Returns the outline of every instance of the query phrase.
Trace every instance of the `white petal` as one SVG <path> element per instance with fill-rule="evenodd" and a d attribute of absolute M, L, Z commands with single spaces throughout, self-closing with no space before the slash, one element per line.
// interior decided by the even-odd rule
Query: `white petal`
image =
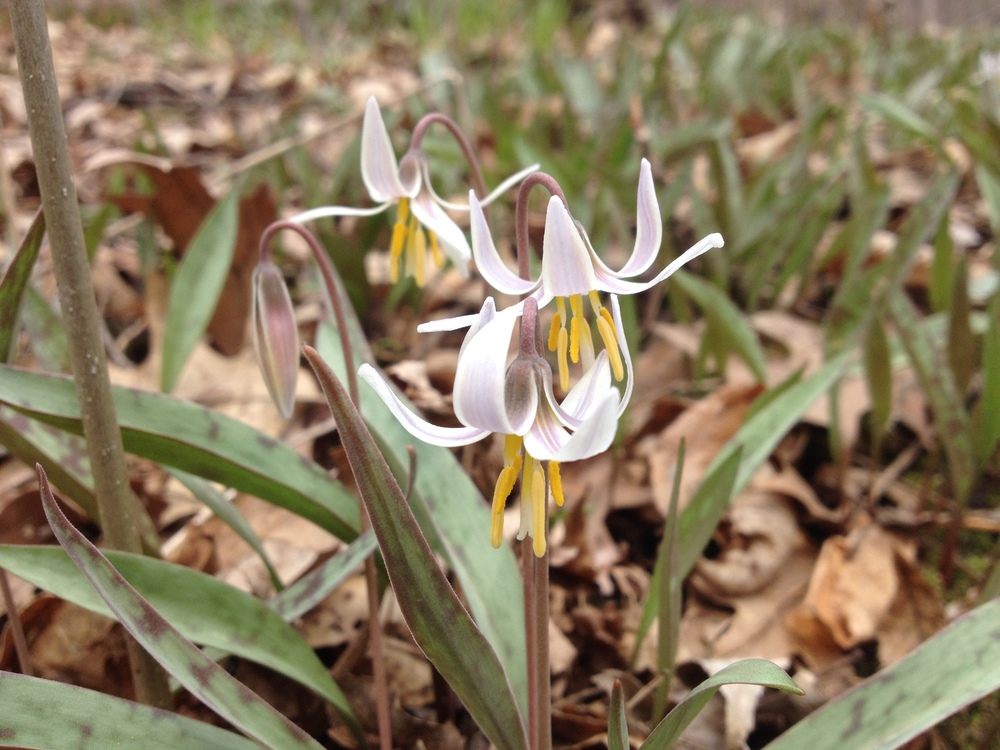
<path fill-rule="evenodd" d="M 472 253 L 477 269 L 490 286 L 504 294 L 519 295 L 528 294 L 536 288 L 538 283 L 522 279 L 506 266 L 495 247 L 483 210 L 473 191 L 470 190 L 470 225 L 472 241 Z"/>
<path fill-rule="evenodd" d="M 448 428 L 433 425 L 415 414 L 397 397 L 372 366 L 366 363 L 359 368 L 358 373 L 375 391 L 400 423 L 411 435 L 429 444 L 446 447 L 467 445 L 485 437 L 490 431 L 470 427 Z"/>
<path fill-rule="evenodd" d="M 608 449 L 615 438 L 617 427 L 618 391 L 611 387 L 590 412 L 587 418 L 553 457 L 557 461 L 567 461 L 580 460 L 600 453 Z"/>
<path fill-rule="evenodd" d="M 593 366 L 587 370 L 566 396 L 560 406 L 564 411 L 577 420 L 583 420 L 598 400 L 598 396 L 603 396 L 612 387 L 612 375 L 607 351 L 602 350 L 597 357 Z"/>
<path fill-rule="evenodd" d="M 539 408 L 536 417 L 527 433 L 523 435 L 525 452 L 537 459 L 544 461 L 556 459 L 563 447 L 569 443 L 571 435 L 560 422 L 548 404 L 542 403 Z"/>
<path fill-rule="evenodd" d="M 362 178 L 373 200 L 377 202 L 393 201 L 409 195 L 399 178 L 399 168 L 389 135 L 374 97 L 370 97 L 367 103 L 363 120 L 361 142 L 361 168 Z"/>
<path fill-rule="evenodd" d="M 554 195 L 549 201 L 543 238 L 542 287 L 547 295 L 568 296 L 576 294 L 586 294 L 598 287 L 590 254 L 577 226 L 560 199 Z"/>
<path fill-rule="evenodd" d="M 423 322 L 417 326 L 417 331 L 421 333 L 454 331 L 469 327 L 475 323 L 479 317 L 478 313 Z"/>
<path fill-rule="evenodd" d="M 465 276 L 469 276 L 468 263 L 472 256 L 472 253 L 463 231 L 434 200 L 428 189 L 422 189 L 411 202 L 411 209 L 415 217 L 426 229 L 435 233 L 442 248 L 458 269 Z"/>
<path fill-rule="evenodd" d="M 635 245 L 631 257 L 616 275 L 622 277 L 631 277 L 642 273 L 648 269 L 657 256 L 662 239 L 662 222 L 649 162 L 644 158 L 641 165 L 637 199 L 637 224 Z"/>
<path fill-rule="evenodd" d="M 482 205 L 488 205 L 499 197 L 514 185 L 519 183 L 529 175 L 537 171 L 540 165 L 536 163 L 516 173 L 502 182 L 482 200 Z"/>
<path fill-rule="evenodd" d="M 623 359 L 626 368 L 625 389 L 617 409 L 617 416 L 621 416 L 630 401 L 634 385 L 634 370 L 625 334 L 618 297 L 612 294 L 610 300 L 616 335 L 620 350 L 620 354 Z"/>
<path fill-rule="evenodd" d="M 505 434 L 517 434 L 508 417 L 505 404 L 505 387 L 508 351 L 514 326 L 518 319 L 518 315 L 505 310 L 497 315 L 471 338 L 467 337 L 457 367 L 453 397 L 456 416 L 464 424 Z"/>
<path fill-rule="evenodd" d="M 322 218 L 345 216 L 372 216 L 384 212 L 394 201 L 389 201 L 378 206 L 367 208 L 358 208 L 338 206 L 327 206 L 310 209 L 295 215 L 288 220 L 291 222 L 300 224 Z"/>
<path fill-rule="evenodd" d="M 618 275 L 601 268 L 597 269 L 600 290 L 618 294 L 635 294 L 649 289 L 672 275 L 684 265 L 693 259 L 713 248 L 720 248 L 724 246 L 724 241 L 721 235 L 716 232 L 705 237 L 672 262 L 651 280 L 647 282 L 633 282 L 621 279 Z"/>

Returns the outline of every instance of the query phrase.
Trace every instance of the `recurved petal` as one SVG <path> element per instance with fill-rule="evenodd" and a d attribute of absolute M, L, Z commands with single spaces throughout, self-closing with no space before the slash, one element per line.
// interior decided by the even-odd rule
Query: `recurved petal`
<path fill-rule="evenodd" d="M 549 201 L 543 238 L 542 287 L 547 295 L 568 296 L 578 294 L 586 294 L 598 286 L 590 253 L 576 224 L 560 199 L 554 195 Z"/>
<path fill-rule="evenodd" d="M 288 220 L 291 222 L 300 224 L 322 218 L 332 217 L 349 216 L 363 217 L 376 215 L 385 211 L 393 203 L 390 201 L 371 208 L 359 208 L 340 206 L 327 206 L 310 209 L 295 215 Z"/>
<path fill-rule="evenodd" d="M 507 414 L 505 395 L 508 351 L 514 326 L 518 319 L 519 313 L 503 310 L 471 337 L 467 337 L 458 363 L 453 394 L 455 414 L 463 424 L 503 434 L 523 434 L 523 427 L 512 423 Z"/>
<path fill-rule="evenodd" d="M 609 298 L 612 310 L 612 315 L 615 325 L 615 330 L 620 352 L 626 368 L 625 389 L 617 409 L 617 416 L 620 417 L 629 403 L 634 388 L 634 370 L 625 334 L 619 301 L 616 295 L 612 294 Z"/>
<path fill-rule="evenodd" d="M 299 346 L 298 331 L 293 308 L 283 276 L 279 268 L 273 263 L 263 263 L 254 269 L 252 281 L 253 298 L 252 303 L 252 336 L 256 357 L 270 395 L 283 417 L 290 418 L 293 408 L 299 361 Z"/>
<path fill-rule="evenodd" d="M 472 256 L 472 252 L 462 230 L 434 200 L 429 190 L 423 189 L 412 200 L 411 209 L 415 217 L 426 229 L 435 233 L 441 246 L 459 271 L 465 276 L 469 275 L 468 263 Z"/>
<path fill-rule="evenodd" d="M 672 262 L 651 280 L 646 282 L 633 282 L 622 279 L 602 265 L 597 268 L 597 275 L 598 283 L 596 288 L 615 294 L 635 294 L 649 289 L 672 275 L 684 265 L 693 259 L 713 248 L 720 248 L 724 246 L 724 241 L 721 235 L 716 232 L 705 237 Z"/>
<path fill-rule="evenodd" d="M 579 460 L 593 456 L 608 449 L 613 441 L 617 430 L 619 396 L 616 389 L 611 388 L 602 396 L 589 413 L 587 417 L 573 433 L 567 442 L 563 444 L 553 459 L 560 462 Z M 527 447 L 527 438 L 524 443 Z"/>
<path fill-rule="evenodd" d="M 662 239 L 662 222 L 652 176 L 650 163 L 644 158 L 641 164 L 637 196 L 637 227 L 634 249 L 628 261 L 616 274 L 621 277 L 631 277 L 642 273 L 648 269 L 657 256 Z"/>
<path fill-rule="evenodd" d="M 362 128 L 361 145 L 361 168 L 362 178 L 373 200 L 379 202 L 393 201 L 408 196 L 408 192 L 400 180 L 398 164 L 387 129 L 382 118 L 377 102 L 374 97 L 370 97 L 366 106 Z"/>
<path fill-rule="evenodd" d="M 528 294 L 537 287 L 538 282 L 522 279 L 507 267 L 496 249 L 481 205 L 474 192 L 470 190 L 470 225 L 472 241 L 472 252 L 476 267 L 489 285 L 503 294 L 518 295 Z"/>
<path fill-rule="evenodd" d="M 365 363 L 359 369 L 358 373 L 375 391 L 400 423 L 411 435 L 429 444 L 446 447 L 462 446 L 478 441 L 487 435 L 491 431 L 469 427 L 447 428 L 434 425 L 413 413 L 393 392 L 371 365 Z"/>
<path fill-rule="evenodd" d="M 559 407 L 575 420 L 583 420 L 598 401 L 612 387 L 612 375 L 607 352 L 602 350 L 596 359 L 593 366 L 587 370 L 566 396 Z"/>

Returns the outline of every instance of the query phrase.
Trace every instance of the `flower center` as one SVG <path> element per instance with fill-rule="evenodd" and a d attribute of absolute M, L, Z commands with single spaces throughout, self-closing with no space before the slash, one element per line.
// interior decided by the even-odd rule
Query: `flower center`
<path fill-rule="evenodd" d="M 589 367 L 594 361 L 594 349 L 591 328 L 585 316 L 585 310 L 582 294 L 556 298 L 558 310 L 552 319 L 548 340 L 548 349 L 557 353 L 560 387 L 566 392 L 569 388 L 569 360 L 577 364 L 582 358 L 585 367 Z M 588 295 L 594 313 L 598 332 L 608 353 L 611 366 L 616 380 L 621 381 L 624 377 L 624 368 L 618 343 L 613 318 L 609 311 L 604 307 L 596 290 L 591 290 Z M 567 299 L 571 315 L 569 329 L 567 333 Z"/>
<path fill-rule="evenodd" d="M 413 277 L 418 286 L 423 286 L 426 280 L 427 250 L 429 243 L 433 262 L 439 269 L 443 264 L 443 255 L 436 235 L 433 231 L 425 230 L 410 210 L 410 199 L 404 197 L 399 200 L 397 208 L 397 218 L 393 228 L 390 250 L 390 278 L 393 283 L 397 283 L 405 263 L 405 275 Z"/>
<path fill-rule="evenodd" d="M 499 476 L 494 494 L 491 515 L 491 543 L 496 549 L 502 544 L 503 516 L 507 501 L 522 470 L 521 483 L 521 525 L 518 540 L 531 535 L 535 557 L 543 557 L 546 551 L 547 499 L 549 491 L 558 506 L 563 506 L 564 498 L 558 461 L 548 461 L 543 469 L 543 463 L 525 452 L 522 437 L 515 435 L 506 435 L 504 441 L 504 467 Z"/>

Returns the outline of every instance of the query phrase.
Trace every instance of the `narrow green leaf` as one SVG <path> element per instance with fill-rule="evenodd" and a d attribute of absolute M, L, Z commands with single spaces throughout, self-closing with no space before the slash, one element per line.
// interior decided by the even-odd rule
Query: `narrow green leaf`
<path fill-rule="evenodd" d="M 935 312 L 944 312 L 950 307 L 953 286 L 954 264 L 954 244 L 951 238 L 949 228 L 949 218 L 946 213 L 941 219 L 934 240 L 934 252 L 928 286 L 931 309 Z"/>
<path fill-rule="evenodd" d="M 204 504 L 222 521 L 250 546 L 262 561 L 276 590 L 281 591 L 284 587 L 277 573 L 259 538 L 249 523 L 239 510 L 219 491 L 210 483 L 201 478 L 180 470 L 167 467 L 166 471 L 184 485 L 198 500 Z"/>
<path fill-rule="evenodd" d="M 947 351 L 948 359 L 959 395 L 964 396 L 968 391 L 968 387 L 976 368 L 976 344 L 970 324 L 972 310 L 969 295 L 968 267 L 964 257 L 955 265 L 948 323 Z"/>
<path fill-rule="evenodd" d="M 871 426 L 875 450 L 873 455 L 878 456 L 882 438 L 888 429 L 892 411 L 893 389 L 892 367 L 889 346 L 882 321 L 876 317 L 872 317 L 865 340 L 864 359 L 865 375 L 872 403 L 871 418 Z"/>
<path fill-rule="evenodd" d="M 710 677 L 695 688 L 657 726 L 642 745 L 640 750 L 669 750 L 691 722 L 721 687 L 728 684 L 748 684 L 769 687 L 800 695 L 805 694 L 780 667 L 769 661 L 762 659 L 747 659 L 729 665 Z M 811 747 L 806 744 L 798 747 Z"/>
<path fill-rule="evenodd" d="M 665 524 L 663 541 L 656 562 L 656 573 L 659 585 L 656 591 L 658 628 L 657 669 L 661 679 L 654 701 L 654 722 L 663 717 L 675 666 L 682 606 L 682 586 L 684 577 L 680 570 L 678 534 L 678 504 L 686 445 L 683 438 L 679 446 L 668 512 Z"/>
<path fill-rule="evenodd" d="M 620 681 L 615 680 L 610 699 L 608 737 L 608 750 L 630 750 L 628 732 L 626 710 L 623 691 Z"/>
<path fill-rule="evenodd" d="M 230 653 L 268 667 L 308 687 L 327 700 L 360 736 L 360 730 L 344 696 L 314 652 L 296 631 L 263 602 L 211 576 L 192 569 L 152 558 L 107 550 L 105 557 L 134 590 L 185 638 L 196 643 Z M 119 611 L 86 581 L 83 574 L 60 547 L 0 545 L 0 566 L 40 588 L 84 608 L 115 619 L 121 619 Z"/>
<path fill-rule="evenodd" d="M 980 164 L 975 167 L 975 173 L 976 181 L 985 204 L 991 228 L 995 234 L 1000 232 L 1000 177 L 986 166 Z M 995 153 L 995 143 L 989 149 Z"/>
<path fill-rule="evenodd" d="M 113 386 L 113 394 L 126 451 L 235 488 L 289 510 L 346 540 L 356 537 L 359 520 L 358 502 L 340 483 L 330 479 L 321 467 L 278 441 L 238 421 L 190 402 L 158 394 Z M 78 435 L 83 435 L 76 390 L 71 379 L 0 365 L 0 402 L 42 422 Z"/>
<path fill-rule="evenodd" d="M 32 350 L 40 367 L 50 372 L 69 373 L 72 368 L 69 356 L 68 342 L 62 321 L 51 305 L 41 294 L 33 284 L 29 284 L 24 293 L 21 321 Z"/>
<path fill-rule="evenodd" d="M 318 743 L 200 651 L 194 644 L 179 633 L 121 576 L 95 546 L 70 524 L 54 500 L 43 470 L 38 466 L 39 481 L 43 507 L 50 525 L 57 539 L 131 636 L 190 692 L 221 717 L 267 746 L 279 748 L 321 748 Z"/>
<path fill-rule="evenodd" d="M 226 197 L 215 206 L 199 228 L 186 250 L 183 260 L 172 281 L 163 339 L 163 355 L 161 381 L 162 391 L 172 392 L 183 367 L 198 341 L 207 329 L 232 263 L 238 229 L 239 207 L 239 191 L 233 188 Z"/>
<path fill-rule="evenodd" d="M 766 360 L 755 333 L 741 312 L 723 291 L 709 282 L 682 270 L 672 275 L 671 280 L 685 295 L 690 296 L 703 311 L 710 324 L 723 340 L 727 346 L 738 354 L 750 368 L 759 382 L 766 382 L 767 378 Z"/>
<path fill-rule="evenodd" d="M 392 587 L 405 619 L 416 642 L 466 706 L 487 737 L 501 749 L 526 749 L 525 728 L 503 666 L 487 640 L 476 626 L 436 563 L 432 552 L 375 442 L 333 371 L 311 347 L 305 347 L 305 353 L 316 373 L 338 424 L 342 441 L 381 550 Z"/>
<path fill-rule="evenodd" d="M 936 146 L 940 141 L 940 137 L 937 131 L 931 123 L 900 100 L 888 94 L 881 93 L 866 95 L 862 95 L 859 99 L 860 104 L 865 108 L 880 115 L 890 123 Z"/>
<path fill-rule="evenodd" d="M 767 746 L 766 750 L 842 750 L 891 750 L 899 747 L 965 706 L 1000 688 L 1000 600 L 996 599 L 972 610 L 926 641 L 900 661 L 874 675 L 824 706 L 792 727 Z"/>
<path fill-rule="evenodd" d="M 14 256 L 0 281 L 0 362 L 8 363 L 13 355 L 17 339 L 20 310 L 25 291 L 28 287 L 32 270 L 40 248 L 45 231 L 45 221 L 43 212 L 39 210 Z"/>
<path fill-rule="evenodd" d="M 847 350 L 829 361 L 817 372 L 786 390 L 784 395 L 749 418 L 707 469 L 703 483 L 681 515 L 679 526 L 680 550 L 680 562 L 679 575 L 686 576 L 693 566 L 728 508 L 732 496 L 746 486 L 754 472 L 770 455 L 774 448 L 818 397 L 830 389 L 846 368 L 852 353 Z"/>
<path fill-rule="evenodd" d="M 0 671 L 0 747 L 30 748 L 34 750 L 103 750 L 120 747 L 132 750 L 162 750 L 166 748 L 183 748 L 187 750 L 261 750 L 260 744 L 236 734 L 197 720 L 73 685 Z"/>
<path fill-rule="evenodd" d="M 974 433 L 976 437 L 977 465 L 983 467 L 988 463 L 1000 444 L 1000 328 L 996 324 L 988 326 L 983 336 L 982 387 L 982 395 L 973 415 Z"/>

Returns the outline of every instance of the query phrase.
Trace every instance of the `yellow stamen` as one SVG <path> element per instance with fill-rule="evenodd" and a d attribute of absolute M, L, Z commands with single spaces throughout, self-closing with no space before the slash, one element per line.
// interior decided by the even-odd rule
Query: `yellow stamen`
<path fill-rule="evenodd" d="M 581 295 L 571 295 L 569 298 L 570 306 L 574 317 L 582 317 L 584 314 L 582 299 Z"/>
<path fill-rule="evenodd" d="M 548 347 L 549 351 L 556 351 L 559 337 L 559 331 L 563 328 L 561 317 L 557 311 L 552 317 L 548 339 Z"/>
<path fill-rule="evenodd" d="M 426 279 L 427 251 L 427 242 L 426 235 L 423 229 L 418 225 L 416 228 L 416 235 L 415 239 L 416 253 L 415 251 L 416 264 L 413 270 L 415 281 L 418 287 L 422 287 L 425 283 Z"/>
<path fill-rule="evenodd" d="M 405 197 L 400 199 L 397 205 L 397 222 L 405 225 L 409 217 L 410 211 L 409 205 L 410 199 Z"/>
<path fill-rule="evenodd" d="M 397 219 L 393 227 L 390 249 L 390 279 L 394 284 L 399 280 L 402 255 L 407 237 L 407 232 L 408 200 L 404 198 L 400 201 L 397 213 Z"/>
<path fill-rule="evenodd" d="M 570 358 L 575 363 L 579 363 L 580 343 L 580 325 L 582 318 L 575 316 L 571 319 L 570 332 Z"/>
<path fill-rule="evenodd" d="M 564 499 L 559 463 L 555 461 L 549 461 L 547 466 L 548 470 L 548 475 L 550 490 L 557 506 L 561 507 L 564 503 Z"/>
<path fill-rule="evenodd" d="M 523 438 L 517 435 L 505 435 L 504 442 L 503 453 L 505 466 L 512 466 L 517 461 L 521 460 L 521 447 L 523 443 Z"/>
<path fill-rule="evenodd" d="M 597 290 L 591 290 L 588 294 L 589 299 L 591 303 L 592 308 L 594 311 L 595 315 L 600 315 L 600 312 L 603 308 L 599 295 Z"/>
<path fill-rule="evenodd" d="M 624 368 L 613 325 L 609 323 L 606 317 L 602 316 L 597 319 L 597 327 L 609 356 L 610 363 L 616 380 L 621 381 L 624 377 Z"/>
<path fill-rule="evenodd" d="M 532 478 L 531 482 L 530 501 L 532 505 L 532 527 L 531 534 L 533 541 L 533 550 L 536 557 L 544 557 L 546 550 L 546 518 L 547 512 L 545 476 L 540 463 L 537 459 L 531 458 L 531 470 Z M 522 502 L 528 499 L 522 496 Z"/>
<path fill-rule="evenodd" d="M 601 318 L 605 319 L 614 331 L 615 326 L 613 318 L 611 314 L 607 309 L 601 306 L 598 313 Z"/>
<path fill-rule="evenodd" d="M 559 315 L 562 321 L 567 321 L 566 298 L 564 297 L 556 297 L 556 301 Z M 565 323 L 561 324 L 565 326 Z"/>
<path fill-rule="evenodd" d="M 569 373 L 567 357 L 567 353 L 569 346 L 569 337 L 565 327 L 561 327 L 558 333 L 558 340 L 557 345 L 558 353 L 557 357 L 560 386 L 565 393 L 569 388 Z"/>
<path fill-rule="evenodd" d="M 444 257 L 435 232 L 431 231 L 428 231 L 433 261 L 436 267 L 440 268 L 444 262 Z"/>
<path fill-rule="evenodd" d="M 523 438 L 515 435 L 506 435 L 504 445 L 504 460 L 505 468 L 501 471 L 494 493 L 491 515 L 491 543 L 497 549 L 502 542 L 503 518 L 506 503 L 521 472 L 523 461 L 520 451 Z"/>

